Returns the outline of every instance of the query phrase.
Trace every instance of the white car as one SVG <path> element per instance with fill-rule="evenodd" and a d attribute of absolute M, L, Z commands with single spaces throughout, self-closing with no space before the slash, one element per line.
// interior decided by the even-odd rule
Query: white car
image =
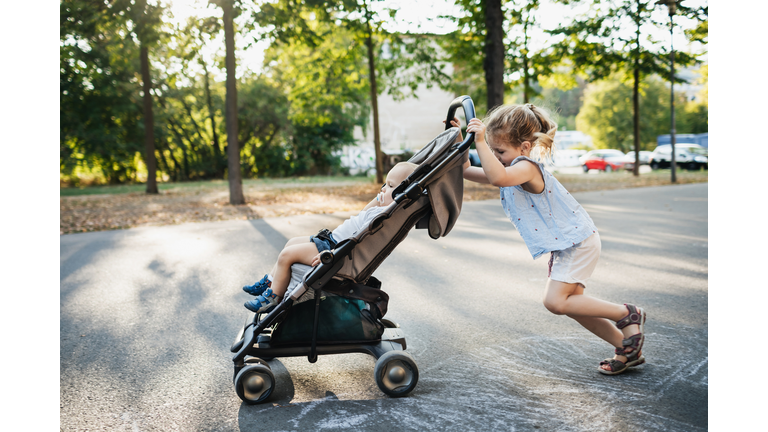
<path fill-rule="evenodd" d="M 675 144 L 675 162 L 677 166 L 691 170 L 697 170 L 701 168 L 708 169 L 708 153 L 707 149 L 697 144 L 685 143 Z M 652 169 L 667 168 L 671 166 L 671 144 L 665 144 L 656 147 L 651 156 L 649 162 Z"/>
<path fill-rule="evenodd" d="M 625 155 L 624 160 L 624 169 L 629 170 L 633 170 L 635 161 L 635 151 L 630 151 Z M 650 160 L 650 156 L 652 155 L 652 151 L 639 151 L 638 154 L 640 165 L 648 165 Z"/>

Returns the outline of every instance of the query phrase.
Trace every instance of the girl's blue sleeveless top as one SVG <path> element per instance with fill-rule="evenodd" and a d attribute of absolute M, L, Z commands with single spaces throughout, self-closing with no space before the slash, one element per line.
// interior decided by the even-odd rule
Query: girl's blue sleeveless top
<path fill-rule="evenodd" d="M 534 259 L 548 252 L 567 249 L 586 239 L 598 230 L 589 215 L 552 174 L 545 170 L 542 164 L 520 155 L 510 166 L 524 160 L 530 161 L 536 164 L 543 175 L 545 188 L 539 195 L 525 191 L 520 185 L 500 188 L 501 203 L 506 213 L 521 235 Z"/>

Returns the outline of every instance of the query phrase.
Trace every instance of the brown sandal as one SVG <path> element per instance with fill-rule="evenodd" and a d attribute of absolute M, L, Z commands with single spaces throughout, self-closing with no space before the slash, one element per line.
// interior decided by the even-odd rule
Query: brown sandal
<path fill-rule="evenodd" d="M 601 361 L 598 368 L 599 372 L 606 375 L 615 375 L 620 374 L 626 371 L 629 367 L 628 365 L 618 360 L 614 359 L 606 359 Z M 610 368 L 610 370 L 606 370 L 601 367 L 599 367 L 607 364 Z"/>
<path fill-rule="evenodd" d="M 644 324 L 646 320 L 646 314 L 643 309 L 630 304 L 625 304 L 628 310 L 628 315 L 616 322 L 616 328 L 622 329 L 629 325 L 635 324 L 639 325 L 639 332 L 627 338 L 622 341 L 623 348 L 616 348 L 616 354 L 627 357 L 628 362 L 635 365 L 643 363 L 633 363 L 639 360 L 642 347 L 644 343 Z M 631 348 L 633 350 L 627 354 L 626 350 Z"/>
<path fill-rule="evenodd" d="M 639 356 L 633 360 L 629 360 L 625 363 L 615 359 L 606 359 L 600 362 L 598 369 L 600 373 L 608 375 L 616 375 L 624 372 L 631 368 L 645 363 L 645 359 L 641 352 L 639 352 Z M 618 355 L 627 356 L 623 353 L 624 348 L 615 348 L 615 354 Z M 610 367 L 610 371 L 602 368 L 603 365 L 607 365 Z"/>
<path fill-rule="evenodd" d="M 637 358 L 633 360 L 628 359 L 626 363 L 627 367 L 633 367 L 638 366 L 645 363 L 645 359 L 643 355 L 642 356 L 642 351 L 639 351 L 639 354 Z M 616 355 L 627 356 L 624 352 L 624 348 L 617 348 L 615 349 L 615 353 Z"/>

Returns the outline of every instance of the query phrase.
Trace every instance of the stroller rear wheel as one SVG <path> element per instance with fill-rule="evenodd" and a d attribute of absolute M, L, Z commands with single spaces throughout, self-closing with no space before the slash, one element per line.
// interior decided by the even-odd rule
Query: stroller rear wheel
<path fill-rule="evenodd" d="M 380 357 L 377 361 L 374 370 L 374 378 L 379 388 L 386 394 L 392 397 L 397 397 L 404 396 L 411 392 L 415 387 L 418 381 L 418 368 L 412 356 L 408 353 L 404 351 L 389 351 Z"/>
<path fill-rule="evenodd" d="M 256 404 L 261 403 L 267 400 L 275 388 L 275 381 L 274 376 L 271 370 L 266 364 L 258 362 L 254 363 L 248 363 L 237 375 L 234 383 L 237 395 L 247 404 Z"/>

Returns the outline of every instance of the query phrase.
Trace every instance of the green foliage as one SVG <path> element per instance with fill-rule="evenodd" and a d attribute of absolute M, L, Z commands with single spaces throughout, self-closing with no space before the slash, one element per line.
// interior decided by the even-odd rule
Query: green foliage
<path fill-rule="evenodd" d="M 523 100 L 527 101 L 542 94 L 538 89 L 539 80 L 553 75 L 552 65 L 556 63 L 551 54 L 548 47 L 537 51 L 530 47 L 531 31 L 539 26 L 536 15 L 540 4 L 540 0 L 534 0 L 519 4 L 512 2 L 508 3 L 508 13 L 510 17 L 507 26 L 507 61 L 509 65 L 509 70 L 513 71 L 507 81 L 512 88 L 521 88 L 523 95 Z M 522 30 L 521 35 L 515 30 Z"/>
<path fill-rule="evenodd" d="M 385 49 L 378 58 L 377 67 L 377 74 L 380 78 L 378 84 L 380 89 L 385 91 L 396 100 L 402 100 L 408 97 L 417 97 L 416 92 L 420 85 L 429 88 L 436 85 L 442 88 L 450 86 L 453 79 L 447 72 L 448 68 L 448 63 L 442 54 L 438 38 L 430 35 L 388 34 L 383 36 Z"/>
<path fill-rule="evenodd" d="M 63 0 L 60 4 L 60 90 L 60 174 L 65 182 L 78 183 L 77 172 L 87 171 L 109 183 L 135 181 L 138 168 L 135 157 L 143 148 L 143 126 L 140 107 L 141 87 L 137 80 L 138 62 L 138 47 L 126 30 L 124 20 L 108 3 L 80 0 Z"/>
<path fill-rule="evenodd" d="M 585 91 L 583 105 L 576 119 L 576 125 L 579 130 L 591 136 L 596 148 L 612 148 L 627 152 L 634 149 L 632 94 L 632 85 L 614 76 L 607 79 L 597 81 L 588 85 Z M 640 150 L 652 150 L 656 147 L 657 135 L 668 134 L 670 130 L 669 87 L 658 77 L 648 77 L 642 81 L 640 88 Z M 707 132 L 706 106 L 687 100 L 684 94 L 676 93 L 675 108 L 677 133 L 696 133 Z"/>
<path fill-rule="evenodd" d="M 332 153 L 345 145 L 354 143 L 352 132 L 355 126 L 364 126 L 369 113 L 368 100 L 370 85 L 365 73 L 365 49 L 354 41 L 354 36 L 350 31 L 319 20 L 307 20 L 307 26 L 315 34 L 321 34 L 325 36 L 309 41 L 300 39 L 287 43 L 276 43 L 265 53 L 265 63 L 270 65 L 266 73 L 285 90 L 285 100 L 287 104 L 287 117 L 290 123 L 290 133 L 285 144 L 287 157 L 290 162 L 290 174 L 321 173 L 331 172 L 339 166 L 338 158 L 332 157 Z"/>
<path fill-rule="evenodd" d="M 485 37 L 486 31 L 484 2 L 480 0 L 456 0 L 456 4 L 460 5 L 464 13 L 454 18 L 459 29 L 442 37 L 440 45 L 446 54 L 446 58 L 453 66 L 452 81 L 440 87 L 457 95 L 464 94 L 472 96 L 478 116 L 487 111 L 487 98 L 488 92 L 483 72 L 484 68 L 483 64 L 485 57 Z"/>
<path fill-rule="evenodd" d="M 574 80 L 575 85 L 572 88 L 569 84 L 565 89 L 558 87 L 543 87 L 541 90 L 541 100 L 544 101 L 544 105 L 551 107 L 556 115 L 558 123 L 559 130 L 576 130 L 576 117 L 581 109 L 585 90 L 588 84 L 584 80 L 575 75 Z"/>
<path fill-rule="evenodd" d="M 629 76 L 636 68 L 642 76 L 656 75 L 668 78 L 669 64 L 668 50 L 665 44 L 641 35 L 641 25 L 650 24 L 663 28 L 668 22 L 654 22 L 651 17 L 655 2 L 636 0 L 558 0 L 563 3 L 572 4 L 588 2 L 594 4 L 587 13 L 570 23 L 548 32 L 553 35 L 563 36 L 563 40 L 553 46 L 552 58 L 560 59 L 566 64 L 583 73 L 587 74 L 589 81 L 607 78 L 618 73 L 623 73 Z M 678 67 L 691 66 L 698 61 L 696 56 L 685 52 L 676 51 L 675 60 Z M 679 8 L 677 14 L 706 21 L 707 11 Z M 641 37 L 649 43 L 640 44 Z"/>
<path fill-rule="evenodd" d="M 268 80 L 264 76 L 248 77 L 241 82 L 238 91 L 238 122 L 239 140 L 242 151 L 241 162 L 244 177 L 282 177 L 292 174 L 291 164 L 288 145 L 289 134 L 291 125 L 288 118 L 289 104 L 287 96 L 279 84 Z"/>

